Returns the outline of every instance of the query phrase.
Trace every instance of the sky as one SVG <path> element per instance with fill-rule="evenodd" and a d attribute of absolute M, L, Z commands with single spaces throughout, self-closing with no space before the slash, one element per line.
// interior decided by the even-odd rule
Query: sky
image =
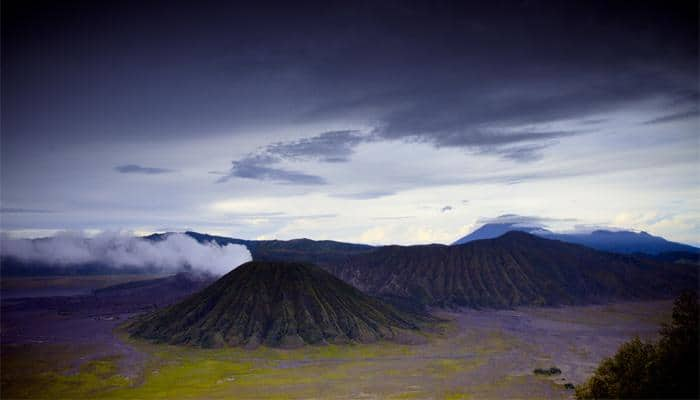
<path fill-rule="evenodd" d="M 7 0 L 2 2 L 0 189 L 0 229 L 13 237 L 39 237 L 62 231 L 129 231 L 137 234 L 189 230 L 250 239 L 286 239 L 304 237 L 376 244 L 449 243 L 499 215 L 519 215 L 563 232 L 604 227 L 647 231 L 677 241 L 700 245 L 700 88 L 698 78 L 698 6 L 696 1 L 571 1 L 438 1 L 268 2 L 86 1 L 54 2 Z"/>

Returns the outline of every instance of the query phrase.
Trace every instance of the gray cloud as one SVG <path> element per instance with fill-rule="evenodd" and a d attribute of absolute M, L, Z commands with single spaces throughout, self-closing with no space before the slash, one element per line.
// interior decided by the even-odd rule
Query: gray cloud
<path fill-rule="evenodd" d="M 344 193 L 332 194 L 331 197 L 351 199 L 364 200 L 373 199 L 388 196 L 395 194 L 396 193 L 392 191 L 378 190 L 373 191 L 366 191 L 350 193 Z"/>
<path fill-rule="evenodd" d="M 310 219 L 314 220 L 321 219 L 335 218 L 339 214 L 289 214 L 282 212 L 263 212 L 259 213 L 226 213 L 225 216 L 236 219 L 257 219 L 280 220 L 289 220 Z"/>
<path fill-rule="evenodd" d="M 557 222 L 575 222 L 579 220 L 572 218 L 553 218 L 534 216 L 529 216 L 514 214 L 505 214 L 491 218 L 481 218 L 476 222 L 483 224 L 493 223 L 506 224 L 510 224 L 519 226 L 536 227 L 546 227 L 548 223 Z"/>
<path fill-rule="evenodd" d="M 134 164 L 129 164 L 127 165 L 121 165 L 114 168 L 117 172 L 124 174 L 144 174 L 149 175 L 158 174 L 162 174 L 174 172 L 174 170 L 162 168 L 151 167 L 147 167 Z"/>
<path fill-rule="evenodd" d="M 231 171 L 217 180 L 218 183 L 223 183 L 235 177 L 240 178 L 268 181 L 286 184 L 301 185 L 324 185 L 327 183 L 322 177 L 301 172 L 274 167 L 270 166 L 281 162 L 279 158 L 263 154 L 261 155 L 250 155 L 237 161 L 233 161 Z"/>
<path fill-rule="evenodd" d="M 269 212 L 257 212 L 253 213 L 237 212 L 228 212 L 224 213 L 227 217 L 242 218 L 259 218 L 280 217 L 287 216 L 287 214 L 283 212 L 278 212 L 273 211 Z"/>
<path fill-rule="evenodd" d="M 596 125 L 601 124 L 608 121 L 608 119 L 604 118 L 596 118 L 594 119 L 587 119 L 580 122 L 583 125 Z"/>
<path fill-rule="evenodd" d="M 234 177 L 271 181 L 280 183 L 302 185 L 323 185 L 327 183 L 323 177 L 286 169 L 270 167 L 284 160 L 293 161 L 315 160 L 323 162 L 347 162 L 357 146 L 362 143 L 393 139 L 380 129 L 376 129 L 370 136 L 355 130 L 329 131 L 313 137 L 267 145 L 239 160 L 233 161 L 231 171 L 217 180 L 220 184 Z M 476 148 L 483 153 L 495 154 L 519 162 L 530 162 L 540 159 L 542 150 L 554 143 L 551 139 L 565 137 L 583 133 L 583 131 L 526 131 L 503 133 L 488 131 L 479 131 L 469 135 L 456 134 L 448 135 L 443 132 L 436 136 L 412 135 L 404 137 L 405 141 L 412 139 L 423 141 L 428 141 L 437 147 L 469 147 Z M 390 191 L 364 191 L 366 192 L 333 194 L 332 197 L 356 199 L 372 199 L 394 194 Z M 540 141 L 538 144 L 516 144 Z M 216 174 L 216 170 L 209 173 Z"/>
<path fill-rule="evenodd" d="M 19 208 L 5 207 L 0 207 L 0 213 L 13 214 L 21 214 L 25 213 L 30 214 L 38 214 L 53 213 L 54 211 L 46 209 Z"/>
<path fill-rule="evenodd" d="M 521 146 L 507 147 L 502 148 L 498 147 L 490 147 L 482 148 L 480 152 L 487 154 L 497 154 L 504 158 L 519 162 L 530 162 L 539 160 L 543 157 L 541 151 L 552 145 L 552 143 L 545 143 L 543 144 L 534 144 Z"/>
<path fill-rule="evenodd" d="M 334 218 L 338 216 L 338 214 L 330 213 L 326 214 L 320 214 L 298 215 L 290 215 L 286 218 L 288 219 L 325 219 Z"/>
<path fill-rule="evenodd" d="M 354 152 L 354 148 L 363 142 L 371 140 L 371 138 L 354 130 L 342 130 L 325 132 L 317 136 L 293 141 L 272 143 L 265 148 L 264 153 L 286 159 L 297 160 L 307 160 L 311 159 L 326 162 L 344 162 L 349 161 L 349 156 Z"/>
<path fill-rule="evenodd" d="M 514 4 L 510 1 L 441 3 L 389 2 L 335 4 L 327 9 L 324 18 L 318 18 L 317 6 L 271 9 L 262 5 L 208 7 L 155 1 L 148 10 L 129 0 L 120 7 L 72 10 L 75 20 L 83 21 L 79 29 L 71 18 L 48 18 L 66 12 L 66 5 L 53 5 L 43 12 L 32 12 L 29 4 L 8 10 L 26 18 L 6 18 L 3 66 L 7 111 L 3 145 L 32 144 L 58 133 L 66 144 L 147 138 L 199 137 L 246 124 L 280 126 L 304 119 L 322 121 L 336 115 L 373 123 L 389 138 L 419 137 L 438 145 L 476 145 L 470 138 L 480 128 L 495 129 L 570 118 L 585 118 L 596 113 L 628 106 L 636 101 L 697 90 L 697 6 L 691 2 L 646 2 L 633 7 L 620 3 L 581 2 L 575 5 L 536 1 Z M 91 16 L 102 11 L 127 24 L 133 38 L 150 37 L 134 46 L 131 37 Z M 155 29 L 151 21 L 158 16 L 178 30 Z M 44 28 L 27 35 L 26 23 Z M 97 37 L 101 40 L 76 40 L 77 28 L 84 37 Z M 76 64 L 75 55 L 90 54 L 90 59 Z M 267 21 L 264 27 L 251 28 L 251 21 Z M 197 45 L 182 47 L 182 42 L 195 39 Z M 116 70 L 113 65 L 112 54 L 120 54 Z"/>
<path fill-rule="evenodd" d="M 224 182 L 234 177 L 262 180 L 267 180 L 282 183 L 304 185 L 322 185 L 327 183 L 322 177 L 301 172 L 272 167 L 270 166 L 285 161 L 303 161 L 314 160 L 322 162 L 347 162 L 354 150 L 360 143 L 374 140 L 370 137 L 354 130 L 342 130 L 325 132 L 313 137 L 290 141 L 280 141 L 263 147 L 239 160 L 233 161 L 231 171 L 217 181 Z"/>
<path fill-rule="evenodd" d="M 441 212 L 443 213 L 453 210 L 453 207 L 451 206 L 445 206 L 441 208 Z"/>
<path fill-rule="evenodd" d="M 480 102 L 460 101 L 447 98 L 436 98 L 431 102 L 422 99 L 406 109 L 388 114 L 383 121 L 384 126 L 376 129 L 376 134 L 386 139 L 405 139 L 430 143 L 437 147 L 470 147 L 477 148 L 506 146 L 519 143 L 540 142 L 579 134 L 583 131 L 548 131 L 522 130 L 521 126 L 526 124 L 556 120 L 556 116 L 539 114 L 535 109 L 528 115 L 526 104 L 519 104 L 516 110 L 503 110 L 503 104 L 496 103 L 486 107 Z M 545 109 L 543 113 L 551 113 L 551 109 Z M 506 105 L 508 100 L 499 98 L 499 102 L 505 101 Z"/>
<path fill-rule="evenodd" d="M 644 122 L 647 125 L 658 124 L 680 120 L 695 118 L 700 114 L 700 109 L 696 108 L 691 110 L 683 111 L 675 113 L 652 119 Z"/>
<path fill-rule="evenodd" d="M 641 101 L 666 98 L 673 109 L 682 109 L 674 118 L 688 117 L 690 113 L 683 111 L 690 105 L 697 105 L 697 100 L 686 95 L 683 89 L 698 81 L 687 76 L 674 76 L 679 71 L 664 71 L 656 66 L 652 68 L 633 64 L 612 66 L 601 70 L 599 64 L 582 70 L 567 64 L 559 70 L 553 66 L 531 70 L 531 65 L 515 71 L 497 65 L 491 70 L 481 70 L 476 73 L 482 80 L 450 80 L 439 72 L 430 75 L 430 81 L 417 86 L 411 82 L 404 82 L 400 88 L 384 85 L 384 92 L 366 95 L 355 101 L 343 100 L 323 106 L 321 116 L 339 116 L 356 113 L 363 114 L 368 107 L 373 110 L 371 115 L 376 127 L 373 132 L 378 138 L 429 143 L 437 147 L 461 147 L 482 150 L 486 148 L 499 148 L 520 144 L 542 148 L 553 144 L 552 139 L 559 139 L 596 131 L 604 120 L 596 117 L 600 114 L 633 108 Z M 548 130 L 535 127 L 563 121 L 583 121 L 588 130 Z M 533 151 L 502 152 L 503 157 L 525 162 L 537 160 L 540 156 Z M 574 80 L 570 74 L 560 72 L 567 69 L 575 69 L 581 75 Z"/>

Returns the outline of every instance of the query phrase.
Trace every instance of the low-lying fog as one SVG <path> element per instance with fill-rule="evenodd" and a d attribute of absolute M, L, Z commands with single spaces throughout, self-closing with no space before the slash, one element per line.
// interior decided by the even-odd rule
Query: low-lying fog
<path fill-rule="evenodd" d="M 222 275 L 253 258 L 245 246 L 234 244 L 220 246 L 215 243 L 200 243 L 187 235 L 178 233 L 168 235 L 164 240 L 154 241 L 123 233 L 107 232 L 90 238 L 78 233 L 61 233 L 53 237 L 35 240 L 2 238 L 0 242 L 0 254 L 4 257 L 13 257 L 25 262 L 34 262 L 62 267 L 64 266 L 97 263 L 117 268 L 130 267 L 156 268 L 168 271 L 176 271 L 190 268 L 194 271 Z"/>

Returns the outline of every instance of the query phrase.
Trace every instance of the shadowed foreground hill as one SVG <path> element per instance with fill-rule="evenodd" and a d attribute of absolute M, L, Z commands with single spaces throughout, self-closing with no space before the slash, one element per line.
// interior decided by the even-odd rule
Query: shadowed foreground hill
<path fill-rule="evenodd" d="M 366 254 L 350 257 L 347 261 L 327 267 L 338 277 L 370 294 L 416 304 L 439 306 L 464 306 L 507 307 L 519 305 L 542 305 L 579 304 L 619 299 L 645 299 L 671 296 L 684 288 L 697 286 L 697 268 L 689 265 L 673 265 L 648 259 L 602 252 L 579 245 L 541 238 L 527 233 L 513 231 L 495 239 L 481 240 L 454 246 L 433 245 L 419 246 L 387 246 Z"/>
<path fill-rule="evenodd" d="M 131 335 L 159 342 L 195 345 L 205 347 L 235 346 L 240 345 L 253 347 L 262 344 L 270 346 L 295 347 L 303 344 L 357 342 L 369 342 L 381 339 L 410 340 L 424 318 L 398 311 L 391 306 L 366 295 L 320 268 L 307 264 L 272 262 L 249 262 L 232 271 L 205 289 L 182 302 L 138 320 L 129 327 Z"/>

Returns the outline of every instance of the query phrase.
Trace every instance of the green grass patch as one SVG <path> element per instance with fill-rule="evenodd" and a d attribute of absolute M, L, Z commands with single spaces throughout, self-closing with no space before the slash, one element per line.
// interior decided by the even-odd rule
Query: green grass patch
<path fill-rule="evenodd" d="M 534 377 L 525 385 L 518 381 L 498 381 L 497 386 L 479 387 L 482 383 L 481 368 L 489 368 L 490 359 L 520 346 L 520 341 L 496 331 L 477 331 L 459 332 L 446 337 L 436 333 L 426 344 L 404 345 L 393 342 L 379 342 L 370 344 L 310 346 L 294 349 L 259 347 L 253 350 L 238 348 L 204 349 L 192 347 L 155 344 L 127 337 L 122 330 L 118 333 L 121 339 L 147 356 L 141 374 L 130 381 L 118 370 L 119 358 L 103 358 L 90 361 L 77 368 L 69 362 L 61 362 L 62 367 L 52 368 L 57 359 L 74 360 L 92 351 L 87 349 L 72 353 L 70 349 L 57 350 L 52 357 L 45 357 L 46 345 L 38 345 L 25 352 L 16 351 L 11 370 L 21 372 L 21 368 L 30 367 L 33 361 L 42 360 L 24 379 L 17 379 L 21 373 L 9 378 L 12 386 L 8 387 L 3 373 L 2 398 L 109 398 L 113 399 L 224 398 L 266 399 L 311 398 L 471 398 L 478 398 L 505 393 L 520 395 L 516 390 L 530 390 L 531 385 L 547 386 L 545 382 Z M 7 357 L 3 353 L 3 369 Z"/>
<path fill-rule="evenodd" d="M 76 369 L 70 366 L 70 361 L 75 354 L 70 351 L 71 347 L 67 346 L 45 346 L 45 354 L 33 352 L 35 348 L 28 346 L 22 346 L 23 352 L 19 353 L 18 349 L 4 348 L 2 360 L 2 379 L 1 394 L 3 398 L 49 398 L 53 399 L 84 398 L 91 398 L 108 392 L 115 389 L 127 387 L 130 383 L 129 379 L 118 373 L 118 357 L 108 357 L 96 359 L 86 362 Z"/>

